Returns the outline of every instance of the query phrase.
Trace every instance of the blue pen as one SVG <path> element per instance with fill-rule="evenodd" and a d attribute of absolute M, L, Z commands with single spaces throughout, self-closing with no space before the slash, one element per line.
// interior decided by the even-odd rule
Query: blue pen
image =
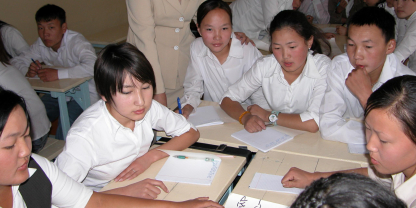
<path fill-rule="evenodd" d="M 340 5 L 341 1 L 339 1 L 336 6 L 337 7 Z"/>
<path fill-rule="evenodd" d="M 38 64 L 33 60 L 35 59 L 31 58 L 32 62 L 36 65 Z"/>
<path fill-rule="evenodd" d="M 177 101 L 179 113 L 180 114 L 182 114 L 181 103 L 180 104 L 180 99 L 178 96 Z"/>

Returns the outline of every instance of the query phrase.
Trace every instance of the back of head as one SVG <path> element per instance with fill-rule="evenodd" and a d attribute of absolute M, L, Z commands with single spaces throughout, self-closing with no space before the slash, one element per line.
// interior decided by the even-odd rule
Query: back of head
<path fill-rule="evenodd" d="M 221 0 L 207 0 L 200 5 L 197 11 L 197 22 L 198 26 L 202 24 L 201 23 L 205 16 L 211 11 L 218 8 L 218 9 L 222 9 L 227 12 L 230 18 L 230 22 L 232 23 L 232 14 L 231 9 L 228 4 L 224 2 Z"/>
<path fill-rule="evenodd" d="M 357 174 L 336 173 L 327 178 L 322 178 L 315 181 L 302 192 L 291 206 L 291 208 L 389 208 L 393 207 L 398 208 L 406 208 L 406 204 L 395 196 L 395 195 L 380 184 L 373 180 L 365 176 Z"/>
<path fill-rule="evenodd" d="M 151 84 L 155 93 L 156 86 L 154 73 L 151 65 L 142 52 L 141 52 L 134 46 L 129 43 L 125 43 L 123 44 L 111 44 L 102 49 L 98 55 L 94 67 L 94 79 L 96 86 L 97 92 L 108 101 L 113 101 L 112 96 L 116 94 L 117 91 L 122 92 L 124 80 L 129 74 L 133 78 L 134 78 L 143 83 L 147 83 Z"/>
<path fill-rule="evenodd" d="M 1 135 L 9 117 L 9 116 L 15 107 L 19 105 L 22 107 L 25 113 L 27 120 L 27 127 L 31 126 L 30 125 L 30 120 L 24 99 L 15 93 L 9 90 L 8 90 L 3 89 L 0 85 L 0 137 Z"/>
<path fill-rule="evenodd" d="M 64 23 L 66 23 L 66 14 L 64 10 L 60 7 L 52 4 L 48 4 L 42 7 L 37 11 L 35 16 L 36 22 L 48 22 L 52 20 L 58 19 L 60 21 L 61 25 Z"/>
<path fill-rule="evenodd" d="M 385 9 L 377 7 L 364 7 L 358 11 L 351 17 L 349 18 L 347 26 L 350 27 L 351 25 L 360 26 L 365 26 L 365 25 L 369 26 L 374 25 L 378 27 L 382 32 L 383 36 L 385 37 L 386 43 L 391 40 L 395 38 L 395 20 L 393 16 L 388 12 Z"/>

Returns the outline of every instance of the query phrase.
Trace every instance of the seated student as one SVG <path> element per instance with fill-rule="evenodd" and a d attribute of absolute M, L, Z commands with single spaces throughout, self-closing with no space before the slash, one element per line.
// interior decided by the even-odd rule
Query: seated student
<path fill-rule="evenodd" d="M 0 28 L 1 36 L 0 36 L 3 40 L 4 47 L 8 54 L 11 58 L 18 56 L 24 51 L 28 50 L 29 49 L 29 45 L 27 43 L 24 39 L 22 35 L 17 29 L 6 23 L 0 20 Z"/>
<path fill-rule="evenodd" d="M 330 19 L 330 16 L 328 10 L 328 0 L 304 0 L 300 1 L 302 2 L 298 10 L 306 15 L 309 22 L 315 24 L 328 24 Z"/>
<path fill-rule="evenodd" d="M 223 207 L 203 197 L 183 202 L 177 202 L 159 201 L 107 194 L 94 192 L 83 185 L 73 180 L 61 171 L 55 165 L 44 158 L 36 154 L 31 154 L 30 121 L 26 106 L 23 98 L 10 91 L 0 88 L 0 198 L 0 208 L 13 207 L 17 208 L 34 207 L 66 207 L 147 207 L 176 207 L 180 208 L 187 207 L 191 208 L 198 207 Z"/>
<path fill-rule="evenodd" d="M 70 177 L 94 190 L 99 190 L 111 180 L 122 181 L 134 178 L 143 172 L 154 162 L 169 155 L 158 149 L 183 150 L 199 139 L 199 132 L 182 116 L 173 112 L 156 101 L 152 100 L 155 86 L 155 79 L 152 67 L 143 54 L 135 47 L 128 43 L 119 45 L 109 45 L 100 52 L 94 68 L 94 77 L 98 92 L 103 98 L 83 112 L 68 132 L 65 148 L 56 161 L 57 166 Z M 108 192 L 145 198 L 155 198 L 161 191 L 153 186 L 159 186 L 166 192 L 168 191 L 165 185 L 160 181 L 150 179 L 129 186 L 108 191 Z M 173 137 L 169 142 L 149 151 L 150 146 L 154 135 L 152 129 L 162 130 Z"/>
<path fill-rule="evenodd" d="M 61 8 L 55 5 L 47 4 L 39 9 L 36 14 L 36 19 L 39 37 L 37 41 L 31 46 L 29 50 L 24 52 L 19 56 L 11 60 L 11 64 L 21 71 L 24 76 L 31 77 L 38 75 L 41 80 L 46 82 L 60 79 L 73 78 L 80 78 L 93 76 L 93 67 L 96 57 L 94 49 L 90 43 L 80 34 L 76 32 L 67 29 L 65 11 Z M 41 99 L 45 105 L 50 122 L 56 120 L 59 116 L 59 107 L 58 100 L 46 93 Z M 67 101 L 69 119 L 71 125 L 83 110 L 75 100 Z M 89 82 L 90 100 L 92 105 L 99 99 L 95 88 L 94 81 L 92 78 Z M 61 125 L 59 123 L 55 139 L 64 140 Z M 46 63 L 47 67 L 42 68 L 41 62 Z M 32 59 L 36 61 L 36 64 L 32 62 Z M 54 68 L 49 68 L 50 65 Z"/>
<path fill-rule="evenodd" d="M 388 208 L 407 208 L 406 204 L 398 198 L 384 186 L 365 176 L 354 173 L 337 173 L 325 178 L 321 178 L 311 183 L 296 199 L 291 206 L 291 208 L 304 208 L 302 207 L 315 208 L 327 207 L 330 208 L 356 208 L 358 207 L 363 208 L 367 207 Z"/>
<path fill-rule="evenodd" d="M 240 122 L 248 132 L 256 132 L 266 129 L 265 122 L 271 123 L 291 128 L 313 132 L 318 131 L 319 117 L 319 107 L 326 89 L 326 74 L 330 64 L 330 60 L 327 55 L 320 54 L 322 50 L 319 42 L 322 41 L 329 45 L 319 30 L 310 24 L 303 13 L 292 10 L 285 10 L 276 15 L 270 26 L 270 35 L 272 38 L 271 48 L 274 54 L 258 59 L 251 69 L 244 74 L 242 78 L 229 88 L 223 97 L 221 104 L 221 108 L 229 115 Z M 252 105 L 245 111 L 240 104 L 261 87 L 265 97 L 272 111 L 265 110 L 257 105 Z"/>
<path fill-rule="evenodd" d="M 184 87 L 184 96 L 181 101 L 183 109 L 182 108 L 183 115 L 187 118 L 201 102 L 200 98 L 204 95 L 204 100 L 219 102 L 223 95 L 231 85 L 241 78 L 244 73 L 249 70 L 255 61 L 263 55 L 252 44 L 242 45 L 238 39 L 232 33 L 232 19 L 231 10 L 226 2 L 214 0 L 209 0 L 201 4 L 197 12 L 197 25 L 201 38 L 197 38 L 191 45 L 191 58 L 185 78 Z M 257 91 L 252 97 L 256 97 L 264 108 L 269 108 L 261 91 Z M 250 100 L 246 101 L 251 104 Z"/>
<path fill-rule="evenodd" d="M 24 76 L 16 69 L 10 64 L 10 56 L 5 47 L 3 43 L 3 38 L 0 38 L 0 85 L 7 89 L 12 91 L 16 93 L 25 98 L 30 117 L 36 122 L 31 123 L 31 138 L 33 138 L 32 145 L 33 146 L 32 151 L 36 153 L 40 151 L 44 146 L 47 142 L 48 134 L 51 125 L 46 113 L 45 107 L 41 101 L 39 97 L 32 88 Z M 2 37 L 3 30 L 0 30 L 0 37 Z"/>
<path fill-rule="evenodd" d="M 394 1 L 394 5 L 396 14 L 400 21 L 398 21 L 399 27 L 397 39 L 397 45 L 396 49 L 394 53 L 400 61 L 406 64 L 411 69 L 416 72 L 416 2 L 412 0 L 406 1 L 400 0 L 396 0 L 398 1 Z"/>
<path fill-rule="evenodd" d="M 365 144 L 363 117 L 367 100 L 371 93 L 388 80 L 394 77 L 406 74 L 414 75 L 415 73 L 403 65 L 392 52 L 395 50 L 394 29 L 394 18 L 386 10 L 376 7 L 366 7 L 359 11 L 351 17 L 348 28 L 347 52 L 335 57 L 332 61 L 327 80 L 328 86 L 320 110 L 320 130 L 322 138 L 346 143 Z"/>
<path fill-rule="evenodd" d="M 366 146 L 370 153 L 371 161 L 373 167 L 339 171 L 340 172 L 352 172 L 362 174 L 382 183 L 390 183 L 392 191 L 410 207 L 412 208 L 416 207 L 416 176 L 415 176 L 416 164 L 416 76 L 405 75 L 403 76 L 394 78 L 386 82 L 369 97 L 365 111 L 365 123 L 367 146 Z M 296 187 L 303 188 L 308 185 L 314 180 L 332 175 L 335 172 L 321 172 L 309 173 L 296 168 L 291 168 L 287 174 L 283 177 L 282 181 L 283 187 Z"/>
<path fill-rule="evenodd" d="M 297 10 L 301 4 L 301 0 L 236 0 L 229 5 L 232 11 L 233 26 L 233 30 L 237 32 L 242 32 L 246 34 L 249 38 L 253 40 L 257 48 L 267 51 L 269 51 L 270 42 L 270 38 L 267 33 L 266 29 L 270 26 L 270 23 L 275 15 L 284 10 Z"/>

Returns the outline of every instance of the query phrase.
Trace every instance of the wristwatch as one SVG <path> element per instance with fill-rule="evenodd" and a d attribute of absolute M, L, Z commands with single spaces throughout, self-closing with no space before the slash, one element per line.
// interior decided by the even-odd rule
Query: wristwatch
<path fill-rule="evenodd" d="M 278 114 L 281 112 L 276 111 L 272 111 L 270 115 L 269 114 L 269 118 L 270 124 L 271 122 L 274 126 L 278 125 L 276 123 L 278 119 Z"/>

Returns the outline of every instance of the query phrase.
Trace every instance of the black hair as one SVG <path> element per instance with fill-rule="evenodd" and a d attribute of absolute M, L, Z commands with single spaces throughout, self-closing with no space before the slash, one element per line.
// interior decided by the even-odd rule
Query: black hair
<path fill-rule="evenodd" d="M 103 97 L 108 101 L 113 101 L 112 96 L 116 94 L 117 91 L 122 92 L 125 78 L 129 75 L 143 83 L 147 83 L 151 84 L 155 92 L 156 89 L 155 76 L 151 65 L 142 52 L 141 52 L 134 46 L 129 43 L 124 43 L 122 44 L 111 44 L 102 49 L 98 55 L 94 67 L 94 79 L 97 91 Z"/>
<path fill-rule="evenodd" d="M 367 105 L 365 109 L 365 117 L 367 117 L 370 112 L 375 109 L 386 109 L 388 113 L 396 118 L 399 122 L 404 133 L 416 144 L 416 76 L 408 75 L 393 78 L 386 82 L 379 88 L 371 94 L 367 101 Z"/>
<path fill-rule="evenodd" d="M 325 55 L 329 55 L 331 52 L 331 48 L 329 43 L 324 36 L 320 30 L 309 23 L 305 15 L 299 11 L 291 10 L 285 10 L 278 13 L 274 18 L 270 24 L 269 30 L 270 38 L 274 32 L 282 29 L 286 27 L 289 27 L 295 31 L 302 37 L 304 38 L 305 42 L 313 36 L 314 39 L 311 48 L 315 53 L 323 53 L 320 43 L 321 42 L 325 43 L 329 49 L 329 53 Z"/>
<path fill-rule="evenodd" d="M 27 121 L 27 125 L 26 129 L 30 127 L 30 119 L 26 106 L 24 98 L 21 97 L 12 91 L 8 90 L 6 90 L 0 86 L 0 137 L 8 120 L 9 116 L 15 107 L 19 105 L 21 106 L 26 116 Z"/>
<path fill-rule="evenodd" d="M 202 21 L 209 12 L 215 9 L 222 9 L 225 11 L 226 11 L 230 18 L 230 22 L 232 23 L 232 12 L 228 4 L 224 2 L 221 0 L 207 0 L 200 5 L 197 11 L 197 23 L 199 28 L 200 26 Z"/>
<path fill-rule="evenodd" d="M 349 18 L 347 25 L 348 29 L 351 25 L 358 26 L 362 26 L 366 25 L 369 26 L 374 25 L 381 30 L 382 34 L 385 38 L 386 43 L 391 40 L 395 38 L 395 24 L 396 26 L 395 18 L 388 12 L 384 8 L 374 7 L 364 7 L 358 11 Z"/>
<path fill-rule="evenodd" d="M 66 23 L 66 14 L 64 10 L 60 7 L 52 4 L 47 4 L 39 9 L 36 13 L 35 18 L 37 23 L 42 22 L 42 21 L 47 22 L 57 19 L 60 21 L 61 25 L 64 23 Z"/>
<path fill-rule="evenodd" d="M 387 188 L 366 176 L 354 173 L 336 173 L 327 178 L 322 178 L 315 181 L 302 192 L 291 206 L 291 208 L 389 208 L 393 207 L 398 208 L 407 208 L 406 204 L 391 192 Z"/>

